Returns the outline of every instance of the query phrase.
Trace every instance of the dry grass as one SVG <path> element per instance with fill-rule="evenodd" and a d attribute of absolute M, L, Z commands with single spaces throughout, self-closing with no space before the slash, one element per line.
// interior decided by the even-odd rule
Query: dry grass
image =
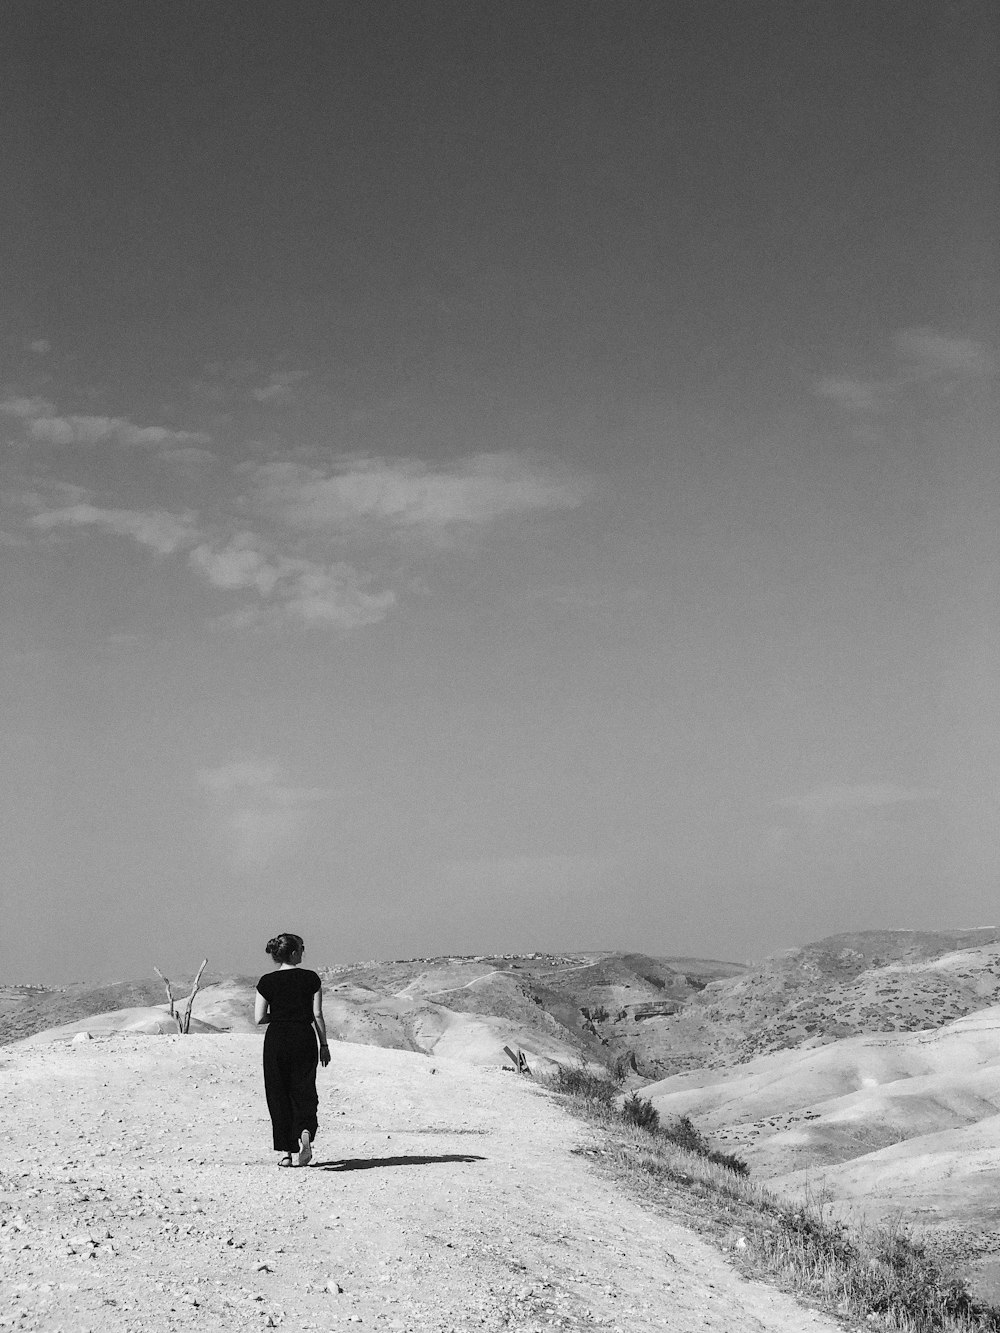
<path fill-rule="evenodd" d="M 1000 1311 L 973 1298 L 960 1275 L 902 1225 L 849 1227 L 832 1218 L 824 1198 L 806 1197 L 799 1206 L 791 1204 L 722 1161 L 693 1126 L 696 1147 L 682 1146 L 687 1130 L 679 1135 L 668 1126 L 644 1129 L 622 1116 L 611 1080 L 575 1078 L 571 1070 L 568 1089 L 565 1077 L 553 1079 L 548 1086 L 565 1094 L 568 1107 L 600 1129 L 600 1147 L 580 1149 L 613 1175 L 698 1230 L 711 1236 L 749 1276 L 765 1279 L 838 1316 L 864 1319 L 870 1327 L 913 1333 L 1000 1333 Z"/>

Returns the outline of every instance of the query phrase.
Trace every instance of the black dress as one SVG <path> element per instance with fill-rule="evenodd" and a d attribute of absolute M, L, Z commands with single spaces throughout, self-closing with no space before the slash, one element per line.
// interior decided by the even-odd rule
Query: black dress
<path fill-rule="evenodd" d="M 316 1087 L 318 1048 L 313 1026 L 313 997 L 321 988 L 320 976 L 312 971 L 295 967 L 264 974 L 258 982 L 257 991 L 268 1001 L 269 1019 L 263 1047 L 263 1066 L 266 1100 L 272 1124 L 274 1150 L 291 1153 L 298 1151 L 302 1132 L 308 1130 L 312 1139 L 316 1137 L 318 1099 Z"/>

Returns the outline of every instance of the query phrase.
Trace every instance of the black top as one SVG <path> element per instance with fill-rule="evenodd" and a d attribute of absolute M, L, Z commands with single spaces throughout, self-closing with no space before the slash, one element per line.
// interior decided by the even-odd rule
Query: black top
<path fill-rule="evenodd" d="M 257 990 L 268 1002 L 270 1023 L 298 1023 L 313 1024 L 313 997 L 321 988 L 321 979 L 314 971 L 294 967 L 286 969 L 278 969 L 261 977 L 257 985 Z"/>

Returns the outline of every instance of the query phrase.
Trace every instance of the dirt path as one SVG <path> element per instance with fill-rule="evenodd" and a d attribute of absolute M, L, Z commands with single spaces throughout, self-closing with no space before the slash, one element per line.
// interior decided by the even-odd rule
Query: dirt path
<path fill-rule="evenodd" d="M 429 999 L 441 994 L 451 994 L 461 989 L 468 989 L 495 975 L 501 975 L 501 969 L 494 969 L 456 987 L 450 987 L 420 994 L 420 998 Z M 398 996 L 412 997 L 412 993 L 405 990 L 394 993 Z"/>
<path fill-rule="evenodd" d="M 424 1333 L 473 1330 L 607 1329 L 630 1333 L 667 1329 L 680 1333 L 801 1333 L 838 1327 L 767 1287 L 744 1281 L 693 1234 L 644 1210 L 593 1174 L 572 1148 L 588 1141 L 590 1131 L 567 1117 L 551 1098 L 517 1076 L 393 1050 L 336 1044 L 330 1069 L 321 1074 L 321 1128 L 311 1169 L 279 1171 L 273 1163 L 259 1072 L 260 1036 L 147 1037 L 117 1034 L 85 1041 L 7 1047 L 0 1054 L 0 1113 L 8 1133 L 0 1148 L 0 1327 L 67 1333 L 164 1333 L 175 1328 L 328 1330 L 343 1323 Z"/>

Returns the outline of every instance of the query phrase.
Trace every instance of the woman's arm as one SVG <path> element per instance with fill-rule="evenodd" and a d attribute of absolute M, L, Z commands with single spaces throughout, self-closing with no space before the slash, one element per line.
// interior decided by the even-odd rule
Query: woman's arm
<path fill-rule="evenodd" d="M 330 1053 L 327 1038 L 325 1022 L 322 1010 L 322 986 L 313 995 L 313 1023 L 320 1045 L 320 1062 L 325 1068 L 330 1062 Z"/>
<path fill-rule="evenodd" d="M 259 1025 L 268 1021 L 268 1002 L 263 995 L 256 991 L 255 996 L 255 1023 Z"/>

